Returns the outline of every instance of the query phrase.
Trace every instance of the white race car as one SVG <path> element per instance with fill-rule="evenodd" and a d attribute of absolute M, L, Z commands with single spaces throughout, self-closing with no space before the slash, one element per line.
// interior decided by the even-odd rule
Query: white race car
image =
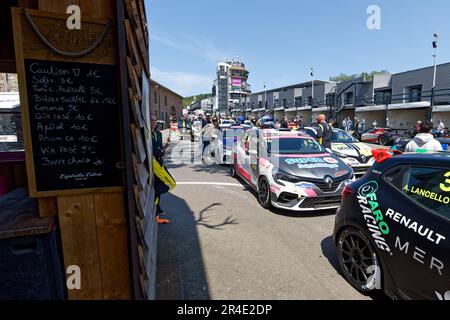
<path fill-rule="evenodd" d="M 354 170 L 356 176 L 363 176 L 368 170 L 374 164 L 375 160 L 372 154 L 372 148 L 366 144 L 358 141 L 346 131 L 339 129 L 334 129 L 332 139 L 332 151 Z M 313 137 L 316 137 L 317 133 L 316 129 L 308 126 L 304 131 Z"/>
<path fill-rule="evenodd" d="M 308 211 L 332 209 L 339 207 L 341 200 L 341 193 L 346 185 L 354 179 L 354 172 L 340 158 L 324 149 L 315 139 L 303 132 L 292 132 L 278 131 L 274 129 L 253 129 L 245 132 L 235 145 L 233 149 L 233 162 L 230 168 L 230 172 L 233 177 L 239 176 L 258 192 L 258 200 L 262 207 L 266 208 L 275 207 L 295 211 Z"/>

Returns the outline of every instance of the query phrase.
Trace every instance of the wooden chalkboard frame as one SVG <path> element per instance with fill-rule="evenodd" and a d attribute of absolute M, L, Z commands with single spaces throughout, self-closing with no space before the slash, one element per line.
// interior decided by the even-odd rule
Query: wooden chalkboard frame
<path fill-rule="evenodd" d="M 120 186 L 96 188 L 74 189 L 43 191 L 37 190 L 31 131 L 30 124 L 29 103 L 27 93 L 27 89 L 25 67 L 25 59 L 39 59 L 66 62 L 92 63 L 110 65 L 118 65 L 118 61 L 115 44 L 117 40 L 116 33 L 116 27 L 110 28 L 102 43 L 93 52 L 103 50 L 103 55 L 99 54 L 95 55 L 90 54 L 77 58 L 54 55 L 50 51 L 43 43 L 41 50 L 31 50 L 27 47 L 33 40 L 36 44 L 39 40 L 36 34 L 28 32 L 25 36 L 23 26 L 28 23 L 21 8 L 12 8 L 12 12 L 16 61 L 20 92 L 21 108 L 23 119 L 24 140 L 27 172 L 29 189 L 29 193 L 31 197 L 48 197 L 70 195 L 77 195 L 93 193 L 108 193 L 123 192 L 124 187 Z M 67 21 L 67 15 L 28 9 L 28 14 L 33 17 Z M 109 21 L 105 19 L 91 18 L 82 19 L 82 24 L 96 25 L 96 27 L 100 32 Z M 78 32 L 77 30 L 73 31 L 67 30 L 67 32 Z M 107 43 L 112 44 L 107 48 Z"/>

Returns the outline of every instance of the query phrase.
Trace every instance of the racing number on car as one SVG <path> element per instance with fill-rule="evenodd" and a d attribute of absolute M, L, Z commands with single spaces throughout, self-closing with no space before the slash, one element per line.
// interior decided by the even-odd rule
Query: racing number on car
<path fill-rule="evenodd" d="M 448 172 L 443 176 L 446 178 L 447 178 L 444 183 L 441 183 L 440 186 L 441 190 L 445 192 L 450 192 L 450 172 Z"/>

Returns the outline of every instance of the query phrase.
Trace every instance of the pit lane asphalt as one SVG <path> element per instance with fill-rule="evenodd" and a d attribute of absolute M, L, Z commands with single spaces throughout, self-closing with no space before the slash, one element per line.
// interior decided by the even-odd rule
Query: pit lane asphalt
<path fill-rule="evenodd" d="M 166 158 L 166 165 L 178 184 L 174 190 L 162 197 L 161 206 L 172 223 L 158 226 L 157 288 L 157 299 L 289 299 L 321 299 L 354 300 L 383 298 L 383 295 L 370 296 L 362 295 L 351 287 L 340 275 L 335 246 L 331 237 L 334 223 L 334 212 L 314 213 L 295 213 L 278 210 L 268 211 L 259 206 L 254 192 L 244 186 L 242 181 L 231 178 L 228 173 L 228 167 L 202 164 L 181 163 L 191 156 L 191 152 L 180 153 L 180 148 L 191 148 L 191 141 L 173 142 Z M 199 150 L 192 152 L 199 155 Z"/>

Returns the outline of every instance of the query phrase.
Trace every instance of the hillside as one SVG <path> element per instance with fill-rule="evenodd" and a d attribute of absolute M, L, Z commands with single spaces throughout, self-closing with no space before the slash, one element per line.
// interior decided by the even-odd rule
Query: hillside
<path fill-rule="evenodd" d="M 183 107 L 186 107 L 190 105 L 195 100 L 200 101 L 198 100 L 202 100 L 211 96 L 211 94 L 199 94 L 197 95 L 183 98 Z"/>

